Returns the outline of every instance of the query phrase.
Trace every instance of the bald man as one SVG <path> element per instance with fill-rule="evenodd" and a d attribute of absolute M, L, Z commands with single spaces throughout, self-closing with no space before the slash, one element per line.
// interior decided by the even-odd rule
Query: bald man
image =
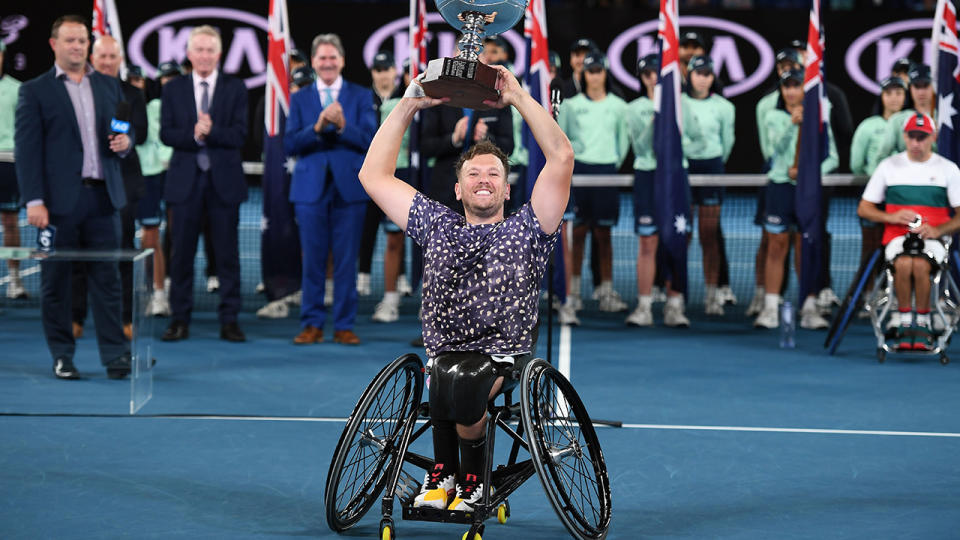
<path fill-rule="evenodd" d="M 146 141 L 147 133 L 147 121 L 146 108 L 142 92 L 130 83 L 120 80 L 119 75 L 124 59 L 123 50 L 119 42 L 110 35 L 100 36 L 93 44 L 90 61 L 95 71 L 108 77 L 116 78 L 121 85 L 122 99 L 130 104 L 131 110 L 130 122 L 135 137 L 134 144 L 139 145 Z M 135 249 L 135 219 L 138 202 L 144 192 L 144 181 L 137 152 L 130 152 L 122 159 L 121 168 L 127 203 L 120 211 L 121 229 L 120 249 Z M 73 280 L 73 327 L 75 338 L 81 335 L 87 312 L 87 295 L 85 263 L 74 263 Z M 122 285 L 122 313 L 123 329 L 126 339 L 132 339 L 132 262 L 119 263 Z"/>

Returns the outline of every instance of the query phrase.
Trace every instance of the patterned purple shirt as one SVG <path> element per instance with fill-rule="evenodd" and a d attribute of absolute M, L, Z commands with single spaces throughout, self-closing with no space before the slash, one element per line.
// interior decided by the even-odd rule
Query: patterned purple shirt
<path fill-rule="evenodd" d="M 546 265 L 559 233 L 547 234 L 543 232 L 530 204 L 523 205 L 516 213 L 496 224 L 469 225 L 464 218 L 438 202 L 417 193 L 410 208 L 406 233 L 423 248 L 424 258 L 423 290 L 423 336 L 428 359 L 449 351 L 473 351 L 489 354 L 513 355 L 532 351 L 533 327 L 538 321 L 539 292 Z"/>

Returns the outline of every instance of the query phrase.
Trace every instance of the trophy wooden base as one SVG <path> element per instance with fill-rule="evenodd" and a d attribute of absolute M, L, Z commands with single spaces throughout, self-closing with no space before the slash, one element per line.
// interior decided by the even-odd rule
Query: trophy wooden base
<path fill-rule="evenodd" d="M 496 88 L 499 71 L 478 61 L 455 58 L 441 58 L 430 61 L 420 84 L 428 96 L 435 98 L 451 98 L 445 105 L 477 109 L 489 109 L 490 107 L 483 104 L 484 100 L 495 101 L 499 100 L 499 92 Z"/>

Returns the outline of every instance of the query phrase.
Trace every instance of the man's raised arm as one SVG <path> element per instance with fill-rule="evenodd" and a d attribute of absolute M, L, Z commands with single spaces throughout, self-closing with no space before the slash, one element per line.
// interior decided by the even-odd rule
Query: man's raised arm
<path fill-rule="evenodd" d="M 442 100 L 425 97 L 403 97 L 377 131 L 369 147 L 362 167 L 359 173 L 359 179 L 367 193 L 393 223 L 406 230 L 408 216 L 416 190 L 395 176 L 396 164 L 403 137 L 415 114 L 420 110 L 442 103 Z M 419 90 L 418 82 L 412 82 L 410 86 L 416 85 Z"/>
<path fill-rule="evenodd" d="M 574 164 L 574 153 L 570 142 L 557 123 L 542 105 L 536 101 L 522 88 L 514 75 L 503 66 L 492 66 L 500 71 L 498 85 L 501 91 L 500 100 L 496 103 L 487 102 L 489 106 L 502 107 L 508 105 L 513 105 L 529 126 L 535 139 L 546 157 L 546 162 L 535 183 L 531 197 L 531 205 L 543 231 L 547 233 L 553 233 L 558 229 L 568 202 Z"/>

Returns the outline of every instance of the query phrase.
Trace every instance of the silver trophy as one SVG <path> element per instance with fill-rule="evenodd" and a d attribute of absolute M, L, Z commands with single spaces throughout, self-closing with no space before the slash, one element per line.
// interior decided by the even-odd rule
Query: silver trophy
<path fill-rule="evenodd" d="M 486 109 L 483 100 L 497 101 L 500 97 L 496 85 L 499 71 L 480 62 L 479 55 L 483 48 L 484 37 L 501 34 L 511 28 L 524 16 L 527 0 L 436 0 L 437 8 L 445 20 L 463 34 L 458 44 L 459 52 L 456 57 L 435 59 L 429 62 L 421 83 L 425 93 L 432 98 L 451 98 L 447 105 L 477 109 Z"/>

